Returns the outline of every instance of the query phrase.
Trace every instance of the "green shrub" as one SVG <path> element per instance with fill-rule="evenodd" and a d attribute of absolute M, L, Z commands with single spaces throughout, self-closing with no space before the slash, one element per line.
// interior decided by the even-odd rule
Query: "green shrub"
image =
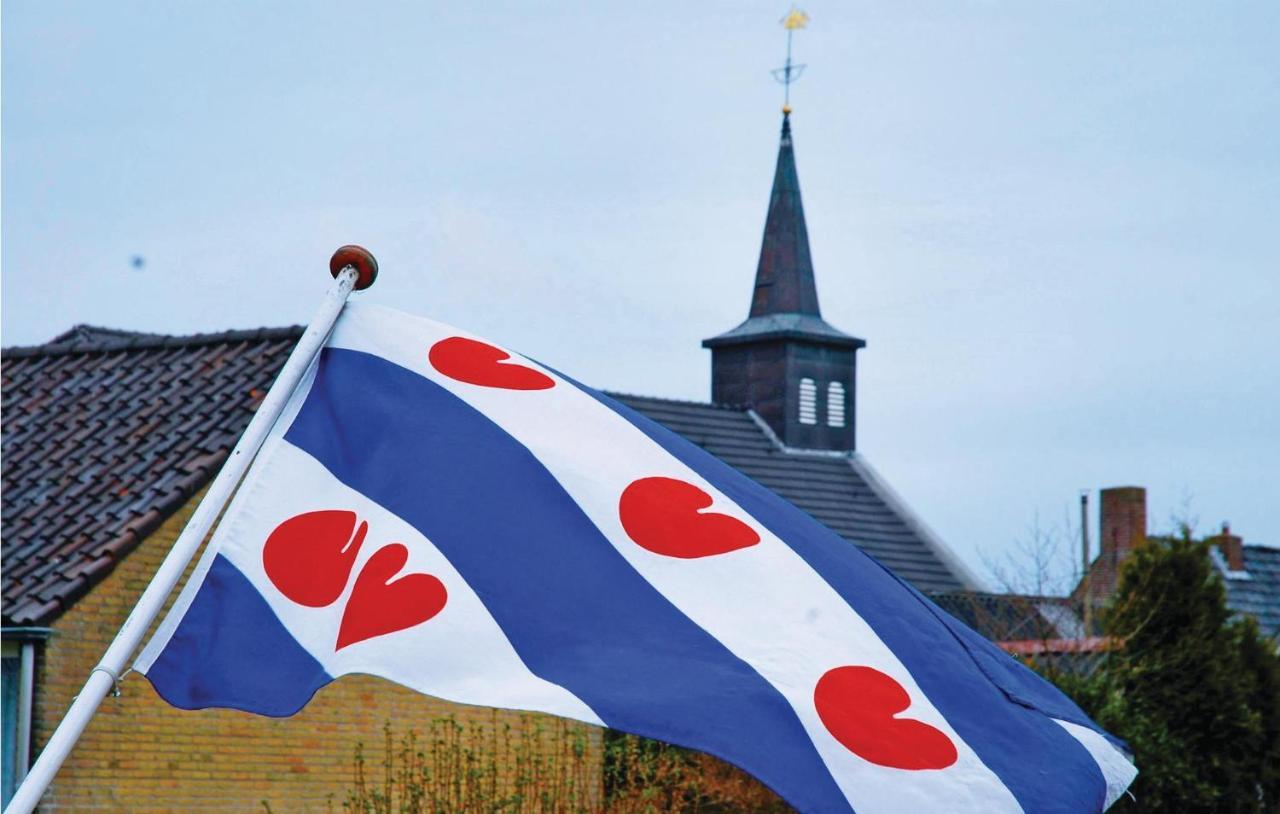
<path fill-rule="evenodd" d="M 1091 676 L 1055 674 L 1049 675 L 1106 729 L 1128 742 L 1140 772 L 1129 797 L 1117 803 L 1116 812 L 1259 812 L 1280 810 L 1280 666 L 1275 643 L 1262 636 L 1253 620 L 1232 620 L 1222 583 L 1209 558 L 1206 542 L 1194 541 L 1186 531 L 1180 537 L 1152 538 L 1137 547 L 1122 567 L 1117 595 L 1103 617 L 1106 633 L 1122 643 Z"/>

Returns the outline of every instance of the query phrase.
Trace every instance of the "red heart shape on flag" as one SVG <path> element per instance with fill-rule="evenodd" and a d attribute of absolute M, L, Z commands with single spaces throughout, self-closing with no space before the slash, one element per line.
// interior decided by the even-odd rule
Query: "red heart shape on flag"
<path fill-rule="evenodd" d="M 367 522 L 359 521 L 355 512 L 344 510 L 322 510 L 299 514 L 280 523 L 269 535 L 263 549 L 263 567 L 270 581 L 284 596 L 296 603 L 309 607 L 325 607 L 341 597 L 368 529 Z"/>
<path fill-rule="evenodd" d="M 454 336 L 440 341 L 432 346 L 429 352 L 429 361 L 436 370 L 453 379 L 478 386 L 515 390 L 540 390 L 552 388 L 555 384 L 554 380 L 542 372 L 518 363 L 504 361 L 511 358 L 509 353 L 489 344 L 468 338 Z"/>
<path fill-rule="evenodd" d="M 343 614 L 335 650 L 363 640 L 408 628 L 429 620 L 443 609 L 447 601 L 447 592 L 443 583 L 434 576 L 422 573 L 411 573 L 393 580 L 407 562 L 408 550 L 403 544 L 393 543 L 378 550 L 363 567 L 357 577 Z"/>
<path fill-rule="evenodd" d="M 827 671 L 815 686 L 814 699 L 820 719 L 831 734 L 850 751 L 868 761 L 881 766 L 909 770 L 934 770 L 950 767 L 958 758 L 956 747 L 948 736 L 937 728 L 920 721 L 894 717 L 910 706 L 910 696 L 895 679 L 876 669 L 863 666 L 843 666 Z"/>
<path fill-rule="evenodd" d="M 700 511 L 711 506 L 714 501 L 709 494 L 693 484 L 680 480 L 662 477 L 650 477 L 637 480 L 628 485 L 622 494 L 619 504 L 620 520 L 628 536 L 638 545 L 654 553 L 672 557 L 690 559 L 722 554 L 757 544 L 761 540 L 756 531 L 740 520 L 724 514 Z"/>

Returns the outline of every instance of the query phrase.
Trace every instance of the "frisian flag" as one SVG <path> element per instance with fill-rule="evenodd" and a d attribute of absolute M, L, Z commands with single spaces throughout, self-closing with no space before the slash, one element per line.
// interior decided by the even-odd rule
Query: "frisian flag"
<path fill-rule="evenodd" d="M 226 707 L 269 716 L 291 716 L 325 685 L 346 673 L 369 673 L 451 702 L 556 714 L 708 752 L 750 772 L 803 812 L 1080 812 L 1104 810 L 1137 773 L 1116 741 L 1055 689 L 810 516 L 686 440 L 563 374 L 451 327 L 377 306 L 347 305 L 330 338 L 277 422 L 176 604 L 135 665 L 170 704 L 187 709 Z"/>

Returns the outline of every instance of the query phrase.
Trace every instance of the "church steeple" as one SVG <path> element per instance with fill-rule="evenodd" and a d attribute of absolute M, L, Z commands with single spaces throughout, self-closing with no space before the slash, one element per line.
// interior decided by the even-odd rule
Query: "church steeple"
<path fill-rule="evenodd" d="M 779 150 L 749 316 L 757 317 L 781 313 L 797 313 L 819 317 L 820 313 L 792 141 L 789 110 L 784 114 Z"/>
<path fill-rule="evenodd" d="M 855 354 L 866 342 L 837 330 L 821 318 L 794 153 L 789 107 L 784 108 L 781 139 L 748 320 L 729 331 L 703 341 L 702 345 L 712 350 L 712 400 L 717 403 L 754 409 L 788 447 L 848 451 L 855 450 Z"/>

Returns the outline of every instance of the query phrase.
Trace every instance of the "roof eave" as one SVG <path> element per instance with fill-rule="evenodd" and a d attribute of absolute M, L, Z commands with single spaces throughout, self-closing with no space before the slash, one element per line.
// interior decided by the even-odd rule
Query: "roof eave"
<path fill-rule="evenodd" d="M 860 338 L 846 335 L 838 335 L 820 334 L 798 330 L 782 329 L 749 334 L 730 332 L 702 340 L 701 346 L 705 348 L 714 348 L 776 340 L 791 340 L 823 345 L 860 349 L 866 347 L 866 341 Z"/>

